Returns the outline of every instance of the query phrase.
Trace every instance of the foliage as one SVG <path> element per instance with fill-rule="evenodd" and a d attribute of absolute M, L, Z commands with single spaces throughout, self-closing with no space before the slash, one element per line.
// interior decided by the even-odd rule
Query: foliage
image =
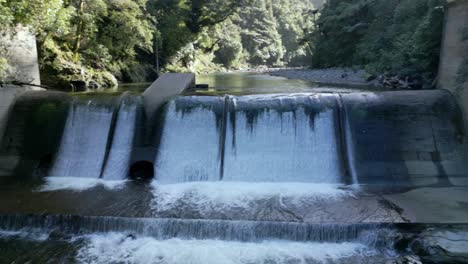
<path fill-rule="evenodd" d="M 426 79 L 434 79 L 437 73 L 444 12 L 445 0 L 329 0 L 325 6 L 317 23 L 318 27 L 310 39 L 314 46 L 313 66 L 318 67 L 353 66 L 359 65 L 365 67 L 371 72 L 386 72 L 408 76 L 419 76 Z"/>
<path fill-rule="evenodd" d="M 225 66 L 225 67 L 232 68 L 240 67 L 242 65 L 241 61 L 243 56 L 243 52 L 244 48 L 241 37 L 241 30 L 240 26 L 234 23 L 232 18 L 216 28 L 216 34 L 218 37 L 218 49 L 214 52 L 215 58 L 215 62 Z M 238 15 L 233 19 L 239 20 Z"/>
<path fill-rule="evenodd" d="M 154 76 L 157 68 L 163 68 L 168 71 L 204 71 L 261 66 L 304 65 L 309 63 L 310 51 L 307 44 L 303 42 L 304 37 L 313 25 L 313 16 L 308 15 L 315 5 L 321 5 L 324 0 L 189 0 L 0 0 L 0 22 L 12 31 L 19 25 L 26 26 L 37 36 L 42 79 L 45 85 L 68 87 L 70 83 L 83 83 L 89 86 L 106 86 L 115 85 L 116 81 L 115 77 L 122 81 L 143 81 Z M 10 68 L 5 56 L 0 55 L 0 71 L 3 75 Z"/>
<path fill-rule="evenodd" d="M 313 26 L 314 16 L 309 15 L 314 8 L 314 4 L 321 5 L 323 0 L 304 1 L 296 0 L 254 0 L 250 1 L 236 1 L 238 8 L 231 16 L 218 16 L 217 22 L 222 21 L 205 27 L 195 36 L 190 28 L 185 28 L 186 23 L 179 23 L 179 28 L 183 29 L 175 34 L 174 29 L 178 28 L 173 24 L 168 32 L 164 31 L 167 25 L 159 27 L 162 36 L 167 38 L 164 42 L 173 39 L 178 39 L 182 40 L 162 47 L 163 60 L 167 69 L 174 70 L 188 69 L 198 71 L 207 71 L 221 69 L 236 69 L 248 67 L 267 66 L 304 66 L 310 63 L 310 51 L 307 44 L 303 40 L 305 35 Z M 162 23 L 167 23 L 167 19 L 158 19 Z M 178 12 L 179 16 L 183 16 L 184 12 Z M 190 44 L 187 43 L 186 39 L 190 39 Z M 175 36 L 171 39 L 171 33 Z M 169 51 L 167 46 L 173 49 Z M 171 8 L 172 12 L 177 9 Z"/>
<path fill-rule="evenodd" d="M 146 0 L 8 0 L 10 1 L 0 0 L 0 20 L 13 31 L 18 25 L 26 26 L 38 36 L 41 70 L 45 84 L 58 85 L 72 81 L 93 82 L 103 86 L 116 85 L 115 78 L 109 78 L 110 73 L 119 77 L 134 62 L 138 50 L 152 51 L 152 39 L 153 35 L 152 18 L 146 11 Z"/>
<path fill-rule="evenodd" d="M 278 24 L 274 14 L 272 0 L 256 0 L 250 9 L 244 9 L 241 13 L 241 27 L 243 28 L 242 37 L 246 50 L 250 56 L 249 57 L 249 62 L 254 65 L 269 65 L 280 66 L 284 53 L 281 36 L 278 31 L 277 25 Z"/>
<path fill-rule="evenodd" d="M 7 59 L 3 57 L 0 56 L 0 82 L 6 82 L 10 75 L 10 66 Z"/>

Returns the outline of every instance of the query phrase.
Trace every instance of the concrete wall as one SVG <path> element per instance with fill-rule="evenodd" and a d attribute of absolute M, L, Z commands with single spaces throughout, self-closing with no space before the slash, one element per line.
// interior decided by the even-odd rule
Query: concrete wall
<path fill-rule="evenodd" d="M 431 91 L 407 91 L 372 93 L 354 93 L 341 95 L 346 119 L 345 125 L 346 129 L 345 135 L 348 148 L 351 170 L 360 184 L 383 184 L 389 186 L 422 186 L 435 185 L 442 186 L 450 184 L 461 186 L 468 184 L 467 169 L 464 154 L 467 145 L 461 140 L 463 136 L 458 105 L 450 93 L 443 90 Z"/>
<path fill-rule="evenodd" d="M 5 128 L 7 123 L 10 110 L 13 107 L 15 100 L 25 92 L 32 89 L 28 87 L 10 86 L 5 86 L 0 88 L 0 147 L 1 145 Z"/>
<path fill-rule="evenodd" d="M 455 94 L 458 100 L 464 109 L 465 115 L 465 122 L 468 122 L 468 88 L 466 83 L 465 85 L 465 89 L 460 89 L 457 91 L 456 77 L 460 66 L 466 54 L 464 50 L 468 48 L 468 41 L 463 41 L 462 36 L 462 30 L 468 26 L 468 0 L 449 0 L 445 21 L 444 32 L 442 43 L 441 59 L 440 64 L 438 84 L 439 88 L 446 89 Z"/>
<path fill-rule="evenodd" d="M 2 111 L 4 123 L 3 139 L 0 145 L 0 177 L 16 175 L 19 176 L 28 176 L 38 165 L 42 159 L 56 153 L 61 137 L 68 112 L 70 98 L 68 93 L 48 91 L 24 91 L 28 88 L 15 87 L 0 90 L 2 95 L 7 95 L 0 99 L 10 105 L 10 110 Z"/>
<path fill-rule="evenodd" d="M 6 43 L 7 48 L 7 52 L 6 56 L 9 61 L 10 65 L 14 66 L 17 72 L 15 77 L 21 82 L 39 85 L 41 84 L 40 79 L 37 48 L 35 36 L 26 29 L 20 28 L 15 36 L 11 37 L 10 35 L 0 36 L 0 40 L 2 43 Z"/>

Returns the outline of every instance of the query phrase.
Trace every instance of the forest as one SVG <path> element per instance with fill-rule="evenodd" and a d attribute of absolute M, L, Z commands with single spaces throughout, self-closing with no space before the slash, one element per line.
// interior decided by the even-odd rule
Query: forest
<path fill-rule="evenodd" d="M 230 0 L 0 0 L 0 22 L 8 32 L 14 32 L 19 25 L 28 27 L 36 35 L 39 52 L 41 75 L 45 85 L 57 87 L 71 82 L 83 82 L 90 87 L 113 86 L 120 82 L 141 82 L 153 80 L 159 72 L 177 72 L 181 71 L 206 72 L 263 67 L 308 67 L 319 68 L 342 67 L 364 68 L 372 76 L 383 74 L 407 76 L 429 85 L 436 77 L 442 35 L 445 0 L 246 0 L 239 1 Z M 14 73 L 14 65 L 9 65 L 4 48 L 0 45 L 0 79 L 5 83 Z M 461 79 L 467 77 L 461 73 Z"/>
<path fill-rule="evenodd" d="M 315 46 L 312 65 L 319 68 L 351 66 L 364 68 L 369 72 L 374 74 L 385 73 L 392 75 L 408 76 L 421 82 L 426 82 L 427 88 L 436 77 L 438 68 L 443 26 L 445 0 L 387 0 L 383 1 L 369 0 L 328 0 L 317 23 L 318 29 L 311 38 Z"/>
<path fill-rule="evenodd" d="M 119 82 L 140 82 L 154 80 L 158 71 L 192 71 L 197 72 L 255 67 L 261 65 L 275 66 L 294 65 L 306 65 L 310 60 L 310 52 L 302 40 L 313 26 L 314 16 L 309 15 L 319 1 L 306 2 L 298 0 L 264 0 L 246 1 L 220 0 L 38 0 L 0 0 L 0 22 L 12 31 L 20 25 L 29 27 L 34 33 L 37 39 L 43 83 L 49 86 L 60 86 L 70 82 L 84 81 L 89 86 L 112 86 Z M 3 75 L 12 70 L 5 57 L 0 60 Z"/>

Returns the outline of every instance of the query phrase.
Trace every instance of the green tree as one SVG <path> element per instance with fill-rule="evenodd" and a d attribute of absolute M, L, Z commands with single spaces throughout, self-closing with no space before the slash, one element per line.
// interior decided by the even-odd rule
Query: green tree
<path fill-rule="evenodd" d="M 277 28 L 277 21 L 274 15 L 273 9 L 272 0 L 257 0 L 248 8 L 242 9 L 239 15 L 241 18 L 242 35 L 242 40 L 247 53 L 249 54 L 249 62 L 254 65 L 269 65 L 280 66 L 284 55 L 284 50 L 282 44 L 282 40 Z"/>
<path fill-rule="evenodd" d="M 313 65 L 317 67 L 356 66 L 364 67 L 369 71 L 375 73 L 387 72 L 404 76 L 422 77 L 428 84 L 436 77 L 438 66 L 445 0 L 329 0 L 325 6 L 317 23 L 318 27 L 310 39 L 314 46 Z"/>

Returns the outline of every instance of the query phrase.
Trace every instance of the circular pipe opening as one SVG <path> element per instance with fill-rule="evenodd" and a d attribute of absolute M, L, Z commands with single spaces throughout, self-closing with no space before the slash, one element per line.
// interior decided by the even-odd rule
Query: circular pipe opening
<path fill-rule="evenodd" d="M 52 164 L 53 158 L 52 154 L 47 154 L 43 156 L 38 162 L 34 172 L 33 171 L 33 175 L 44 177 L 47 176 L 47 173 L 50 168 Z"/>
<path fill-rule="evenodd" d="M 154 176 L 154 167 L 152 162 L 144 161 L 139 161 L 133 164 L 132 164 L 130 168 L 129 177 L 134 180 L 151 180 Z"/>

